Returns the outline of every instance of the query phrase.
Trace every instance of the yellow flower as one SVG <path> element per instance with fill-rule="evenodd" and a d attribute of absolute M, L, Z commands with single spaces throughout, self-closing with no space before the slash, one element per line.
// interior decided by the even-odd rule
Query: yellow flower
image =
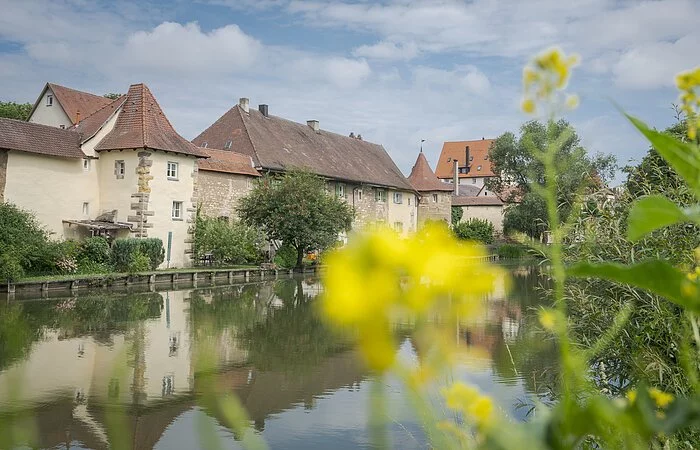
<path fill-rule="evenodd" d="M 691 140 L 695 140 L 697 135 L 697 130 L 700 125 L 700 97 L 697 92 L 700 92 L 700 66 L 676 75 L 676 83 L 677 87 L 681 92 L 679 96 L 680 108 L 687 116 L 688 128 L 688 136 Z"/>
<path fill-rule="evenodd" d="M 666 393 L 656 388 L 649 389 L 649 393 L 651 397 L 659 408 L 665 408 L 674 400 L 674 396 L 672 394 Z"/>
<path fill-rule="evenodd" d="M 529 98 L 527 98 L 522 101 L 521 106 L 522 111 L 528 114 L 533 114 L 536 109 L 535 101 Z"/>
<path fill-rule="evenodd" d="M 627 398 L 630 403 L 634 403 L 636 399 L 637 394 L 636 390 L 632 389 L 627 392 L 626 395 Z"/>
<path fill-rule="evenodd" d="M 552 331 L 555 329 L 557 321 L 557 317 L 555 312 L 549 309 L 541 309 L 538 314 L 538 318 L 541 325 L 546 329 Z"/>
<path fill-rule="evenodd" d="M 493 401 L 490 397 L 480 394 L 477 389 L 460 382 L 457 382 L 448 388 L 442 390 L 442 394 L 446 401 L 447 407 L 451 409 L 462 413 L 466 415 L 480 427 L 487 427 L 493 422 L 495 414 L 495 407 Z"/>
<path fill-rule="evenodd" d="M 576 55 L 566 55 L 560 48 L 554 47 L 546 50 L 537 55 L 523 70 L 524 101 L 520 104 L 523 111 L 529 114 L 534 113 L 537 109 L 536 103 L 541 102 L 552 106 L 561 101 L 557 95 L 559 91 L 563 91 L 566 87 L 571 75 L 572 68 L 578 64 L 580 58 Z M 578 98 L 574 96 L 568 96 L 565 101 L 566 106 L 573 110 L 578 104 Z"/>
<path fill-rule="evenodd" d="M 490 397 L 481 395 L 468 407 L 468 412 L 471 418 L 481 427 L 488 427 L 493 421 L 495 407 L 493 401 Z"/>
<path fill-rule="evenodd" d="M 572 94 L 566 96 L 566 106 L 570 109 L 576 109 L 578 106 L 580 101 L 578 95 Z"/>

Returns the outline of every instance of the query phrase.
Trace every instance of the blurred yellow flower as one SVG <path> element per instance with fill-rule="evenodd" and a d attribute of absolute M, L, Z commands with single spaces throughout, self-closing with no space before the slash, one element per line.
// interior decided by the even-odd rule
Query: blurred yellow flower
<path fill-rule="evenodd" d="M 688 123 L 688 136 L 691 140 L 695 140 L 697 136 L 697 131 L 700 126 L 700 66 L 676 75 L 676 83 L 677 87 L 681 92 L 679 97 L 681 110 L 686 114 Z"/>
<path fill-rule="evenodd" d="M 535 101 L 529 98 L 527 98 L 523 100 L 521 104 L 521 108 L 524 112 L 528 114 L 532 114 L 536 111 L 536 106 Z"/>
<path fill-rule="evenodd" d="M 634 403 L 636 399 L 637 394 L 636 390 L 632 389 L 633 390 L 629 390 L 626 394 L 626 397 L 630 403 Z"/>
<path fill-rule="evenodd" d="M 523 79 L 524 99 L 521 104 L 521 108 L 525 113 L 532 114 L 537 111 L 537 102 L 546 103 L 550 107 L 556 107 L 561 100 L 557 95 L 559 91 L 563 91 L 566 87 L 570 78 L 572 68 L 578 64 L 580 59 L 577 55 L 566 55 L 560 48 L 552 47 L 539 54 L 523 69 Z M 566 107 L 573 109 L 578 106 L 578 97 L 570 95 L 563 101 Z"/>
<path fill-rule="evenodd" d="M 539 321 L 542 326 L 549 331 L 553 331 L 556 327 L 557 319 L 556 313 L 552 310 L 548 309 L 540 309 L 538 316 Z"/>
<path fill-rule="evenodd" d="M 466 415 L 480 427 L 485 427 L 493 423 L 495 408 L 493 401 L 490 397 L 480 394 L 476 388 L 457 381 L 448 388 L 442 390 L 442 394 L 446 401 L 447 407 L 453 410 L 458 411 Z"/>
<path fill-rule="evenodd" d="M 658 407 L 664 408 L 670 404 L 674 399 L 673 395 L 662 391 L 656 388 L 649 389 L 649 393 L 651 397 L 655 402 Z"/>
<path fill-rule="evenodd" d="M 470 406 L 468 409 L 468 413 L 477 424 L 482 427 L 488 427 L 493 421 L 495 407 L 493 401 L 490 397 L 481 395 Z"/>
<path fill-rule="evenodd" d="M 577 108 L 580 102 L 578 95 L 574 94 L 571 94 L 566 96 L 566 105 L 569 109 L 573 109 Z"/>

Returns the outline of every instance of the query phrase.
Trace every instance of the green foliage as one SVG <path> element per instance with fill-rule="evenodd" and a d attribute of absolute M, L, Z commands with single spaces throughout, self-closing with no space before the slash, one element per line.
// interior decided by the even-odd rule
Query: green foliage
<path fill-rule="evenodd" d="M 112 264 L 117 272 L 129 272 L 154 270 L 163 262 L 165 253 L 161 239 L 156 238 L 140 239 L 132 238 L 116 239 L 112 245 Z M 148 261 L 144 269 L 144 256 Z"/>
<path fill-rule="evenodd" d="M 458 206 L 452 206 L 451 209 L 451 224 L 452 226 L 456 226 L 461 220 L 463 216 L 463 208 Z"/>
<path fill-rule="evenodd" d="M 598 155 L 591 157 L 581 145 L 579 137 L 565 120 L 542 122 L 534 121 L 527 122 L 521 128 L 519 138 L 510 132 L 504 133 L 493 142 L 489 154 L 493 170 L 498 176 L 486 181 L 486 187 L 509 200 L 516 194 L 524 196 L 521 203 L 511 205 L 505 210 L 504 227 L 507 232 L 515 231 L 525 233 L 537 239 L 541 232 L 550 228 L 548 213 L 541 195 L 546 179 L 544 160 L 538 156 L 550 148 L 554 150 L 551 156 L 553 166 L 557 175 L 556 183 L 559 219 L 564 220 L 568 217 L 579 194 L 599 189 L 605 181 L 612 178 L 616 166 L 614 157 Z"/>
<path fill-rule="evenodd" d="M 88 261 L 99 264 L 103 264 L 109 262 L 111 255 L 111 249 L 109 244 L 105 238 L 101 237 L 92 237 L 87 239 L 83 242 L 79 256 L 79 261 Z"/>
<path fill-rule="evenodd" d="M 497 246 L 497 253 L 500 259 L 517 259 L 525 257 L 527 254 L 527 249 L 523 245 L 517 244 L 512 244 L 508 243 Z"/>
<path fill-rule="evenodd" d="M 29 117 L 32 108 L 32 104 L 28 103 L 4 102 L 0 102 L 0 117 L 26 121 Z"/>
<path fill-rule="evenodd" d="M 477 241 L 487 244 L 492 244 L 494 241 L 494 229 L 493 224 L 489 221 L 484 219 L 472 218 L 465 222 L 458 223 L 453 229 L 454 233 L 459 239 Z"/>
<path fill-rule="evenodd" d="M 102 96 L 104 97 L 113 100 L 115 100 L 124 94 L 116 93 L 107 93 Z"/>
<path fill-rule="evenodd" d="M 277 266 L 284 268 L 293 268 L 296 266 L 297 254 L 296 250 L 290 245 L 283 244 L 277 251 L 275 255 L 274 261 Z"/>
<path fill-rule="evenodd" d="M 264 241 L 264 236 L 254 228 L 239 222 L 232 222 L 211 218 L 198 214 L 194 232 L 196 260 L 206 253 L 212 253 L 215 261 L 219 263 L 238 265 L 243 264 L 258 264 L 261 260 L 261 247 Z"/>
<path fill-rule="evenodd" d="M 247 225 L 261 229 L 266 235 L 268 239 L 280 241 L 293 247 L 297 252 L 296 266 L 300 267 L 305 253 L 312 250 L 324 250 L 334 245 L 340 232 L 347 231 L 351 228 L 353 212 L 350 206 L 344 201 L 326 192 L 324 180 L 313 174 L 301 171 L 292 171 L 278 177 L 266 177 L 259 181 L 248 195 L 239 202 L 238 211 L 243 222 Z"/>
<path fill-rule="evenodd" d="M 49 240 L 48 233 L 36 220 L 32 214 L 14 205 L 6 203 L 0 203 L 0 210 L 0 266 L 0 275 L 7 279 L 17 279 L 28 274 L 40 273 L 49 270 L 54 266 L 55 258 L 55 248 Z"/>

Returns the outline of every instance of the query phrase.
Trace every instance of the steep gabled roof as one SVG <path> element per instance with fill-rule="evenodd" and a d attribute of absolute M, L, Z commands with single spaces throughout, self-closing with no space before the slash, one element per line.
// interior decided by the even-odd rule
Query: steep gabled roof
<path fill-rule="evenodd" d="M 83 119 L 71 128 L 81 134 L 82 143 L 94 136 L 105 123 L 123 104 L 126 99 L 126 95 L 123 95 Z"/>
<path fill-rule="evenodd" d="M 428 162 L 423 152 L 421 151 L 418 156 L 416 162 L 413 167 L 408 179 L 412 186 L 419 192 L 438 191 L 453 191 L 453 186 L 443 182 L 438 179 L 430 167 Z"/>
<path fill-rule="evenodd" d="M 265 116 L 259 111 L 252 109 L 247 114 L 237 105 L 229 110 L 207 129 L 192 141 L 199 146 L 206 145 L 210 148 L 229 149 L 251 156 L 257 167 L 273 171 L 283 171 L 295 168 L 303 168 L 321 176 L 335 179 L 403 189 L 413 191 L 412 187 L 382 146 L 365 141 L 322 130 L 317 132 L 305 124 L 301 124 L 273 116 Z"/>
<path fill-rule="evenodd" d="M 250 156 L 230 151 L 204 148 L 199 149 L 209 155 L 209 159 L 202 159 L 198 160 L 198 168 L 202 171 L 209 171 L 254 176 L 260 176 L 260 174 L 253 166 L 252 158 Z"/>
<path fill-rule="evenodd" d="M 12 119 L 0 118 L 0 149 L 26 152 L 53 156 L 75 158 L 84 158 L 85 154 L 80 150 L 80 136 L 77 132 L 40 124 L 31 123 Z"/>
<path fill-rule="evenodd" d="M 120 111 L 113 129 L 94 147 L 96 151 L 139 148 L 167 151 L 204 158 L 209 157 L 193 144 L 185 139 L 176 132 L 164 114 L 158 103 L 147 86 L 143 84 L 135 84 L 130 87 Z"/>
<path fill-rule="evenodd" d="M 92 114 L 99 109 L 113 101 L 110 99 L 93 94 L 69 88 L 53 83 L 46 83 L 34 105 L 30 114 L 31 115 L 37 107 L 47 89 L 51 89 L 55 98 L 62 108 L 72 123 L 75 124 L 83 118 Z"/>
<path fill-rule="evenodd" d="M 469 163 L 471 170 L 466 174 L 459 173 L 459 178 L 488 177 L 493 177 L 490 158 L 488 156 L 489 149 L 494 139 L 483 139 L 479 140 L 444 142 L 441 154 L 436 167 L 436 174 L 438 178 L 443 179 L 453 178 L 453 162 L 455 159 L 459 161 L 459 166 L 464 168 L 465 162 L 465 158 L 466 146 L 469 146 L 472 159 Z"/>

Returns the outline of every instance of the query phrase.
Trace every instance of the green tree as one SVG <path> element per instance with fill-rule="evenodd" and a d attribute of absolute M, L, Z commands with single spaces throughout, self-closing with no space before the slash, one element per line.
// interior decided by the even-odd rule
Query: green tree
<path fill-rule="evenodd" d="M 0 117 L 26 121 L 29 117 L 32 107 L 31 103 L 0 102 Z"/>
<path fill-rule="evenodd" d="M 461 220 L 463 216 L 463 211 L 462 207 L 458 206 L 452 206 L 451 209 L 451 223 L 453 227 L 457 225 Z"/>
<path fill-rule="evenodd" d="M 54 264 L 55 256 L 52 251 L 53 247 L 49 242 L 48 233 L 30 212 L 25 211 L 12 204 L 6 203 L 0 203 L 0 280 L 15 280 L 29 273 L 39 272 Z"/>
<path fill-rule="evenodd" d="M 615 159 L 612 155 L 600 155 L 590 156 L 580 144 L 580 139 L 568 122 L 564 120 L 546 122 L 530 121 L 521 126 L 520 137 L 511 132 L 507 132 L 497 138 L 492 145 L 489 154 L 494 172 L 497 176 L 486 181 L 487 188 L 508 200 L 513 200 L 513 195 L 521 195 L 522 203 L 508 206 L 505 213 L 504 226 L 506 231 L 522 232 L 537 238 L 542 231 L 548 229 L 548 222 L 545 204 L 540 196 L 538 187 L 543 187 L 545 182 L 545 170 L 543 162 L 534 156 L 551 145 L 559 145 L 554 161 L 557 171 L 558 200 L 560 219 L 566 219 L 578 195 L 600 188 L 613 177 L 616 168 Z"/>
<path fill-rule="evenodd" d="M 104 97 L 113 100 L 114 100 L 122 96 L 124 94 L 116 93 L 107 93 L 102 96 Z"/>
<path fill-rule="evenodd" d="M 272 240 L 277 240 L 292 246 L 297 251 L 297 267 L 301 267 L 304 254 L 309 251 L 326 249 L 336 244 L 339 232 L 350 230 L 354 212 L 346 202 L 326 192 L 324 180 L 313 174 L 301 171 L 292 171 L 278 177 L 266 177 L 259 181 L 250 193 L 238 203 L 238 211 L 243 222 L 251 226 L 259 227 Z"/>

